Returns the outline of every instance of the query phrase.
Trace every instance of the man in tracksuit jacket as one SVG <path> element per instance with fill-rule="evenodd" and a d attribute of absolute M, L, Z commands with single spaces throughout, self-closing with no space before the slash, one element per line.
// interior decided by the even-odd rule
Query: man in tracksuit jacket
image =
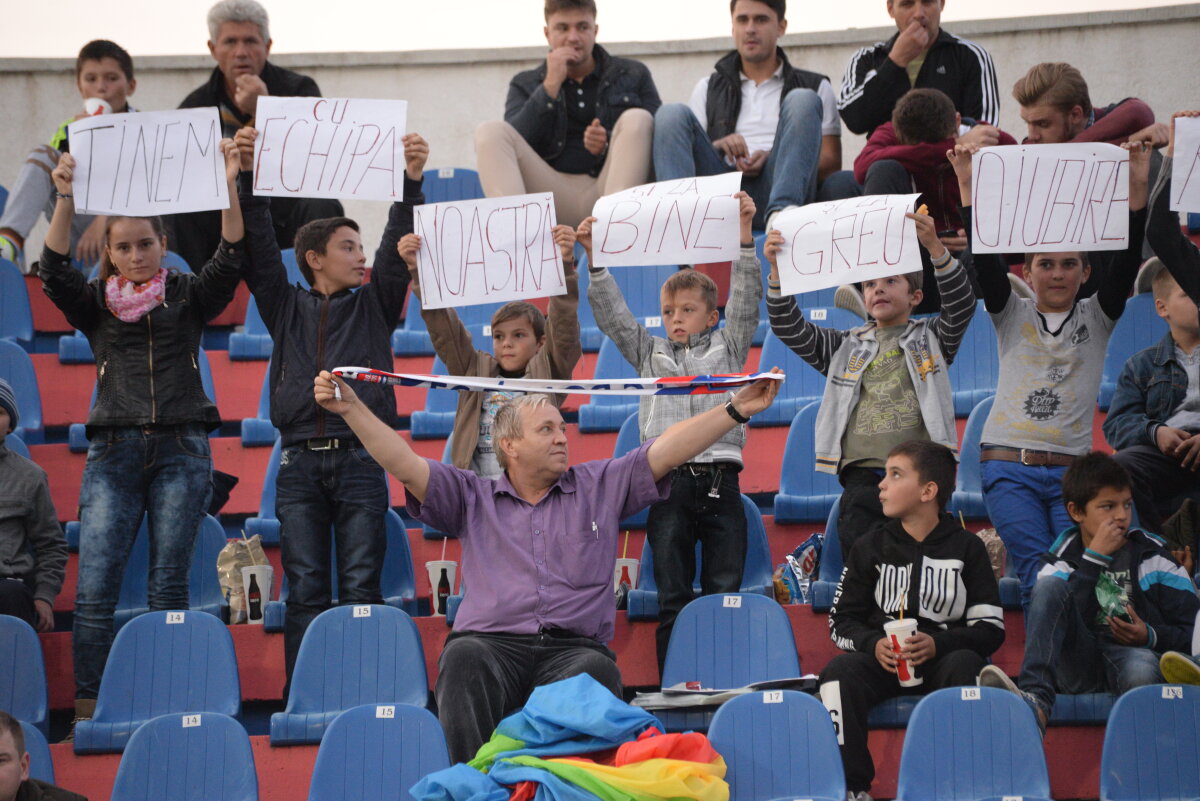
<path fill-rule="evenodd" d="M 319 371 L 347 365 L 392 370 L 391 334 L 398 323 L 411 277 L 396 248 L 400 238 L 413 230 L 413 206 L 425 202 L 420 186 L 429 148 L 417 134 L 405 135 L 404 201 L 392 204 L 369 283 L 363 284 L 366 263 L 355 222 L 344 218 L 312 221 L 297 233 L 297 261 L 313 289 L 290 284 L 273 231 L 269 198 L 253 195 L 253 173 L 242 172 L 239 195 L 247 228 L 248 264 L 245 277 L 273 342 L 269 381 L 271 421 L 280 432 L 281 453 L 276 488 L 276 511 L 281 524 L 282 565 L 289 584 L 285 626 L 285 663 L 289 688 L 299 644 L 310 621 L 331 605 L 330 536 L 336 537 L 339 605 L 381 603 L 381 572 L 386 550 L 385 517 L 389 503 L 385 472 L 367 453 L 340 416 L 326 413 L 313 400 L 313 378 Z M 398 427 L 393 388 L 366 383 L 356 390 L 360 399 L 383 421 Z M 256 131 L 245 127 L 237 135 L 244 171 L 250 168 Z"/>

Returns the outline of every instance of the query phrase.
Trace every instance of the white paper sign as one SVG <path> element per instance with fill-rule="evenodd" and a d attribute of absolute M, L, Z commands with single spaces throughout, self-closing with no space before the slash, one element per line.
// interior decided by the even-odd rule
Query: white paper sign
<path fill-rule="evenodd" d="M 1170 208 L 1175 211 L 1190 212 L 1200 212 L 1200 118 L 1179 117 L 1175 119 L 1174 153 L 1171 182 Z"/>
<path fill-rule="evenodd" d="M 431 309 L 457 307 L 566 294 L 562 255 L 553 240 L 552 230 L 556 223 L 553 194 L 542 193 L 519 196 L 482 199 L 416 206 L 414 226 L 421 239 L 418 260 L 422 307 Z"/>
<path fill-rule="evenodd" d="M 258 100 L 255 120 L 259 135 L 255 142 L 254 167 L 254 195 L 402 201 L 405 164 L 402 139 L 405 134 L 407 101 L 398 100 L 312 98 L 288 98 L 261 96 Z"/>
<path fill-rule="evenodd" d="M 598 219 L 593 227 L 593 259 L 597 266 L 643 266 L 705 263 L 737 259 L 740 247 L 738 200 L 732 196 L 740 189 L 741 173 L 732 172 L 715 176 L 679 179 L 634 187 L 599 199 L 591 212 Z"/>
<path fill-rule="evenodd" d="M 145 216 L 229 208 L 229 202 L 223 156 L 219 148 L 221 128 L 216 107 L 168 111 L 106 114 L 76 120 L 68 126 L 71 152 L 77 162 L 72 189 L 77 210 L 82 213 Z"/>
<path fill-rule="evenodd" d="M 773 220 L 773 226 L 783 234 L 784 243 L 777 256 L 782 295 L 792 295 L 877 278 L 921 271 L 922 267 L 914 223 L 904 217 L 912 210 L 917 194 L 905 195 L 876 195 L 813 204 L 785 209 Z"/>
<path fill-rule="evenodd" d="M 1104 143 L 983 147 L 973 156 L 972 250 L 977 253 L 1009 253 L 1111 250 L 1124 249 L 1128 243 L 1128 154 L 1124 149 Z"/>

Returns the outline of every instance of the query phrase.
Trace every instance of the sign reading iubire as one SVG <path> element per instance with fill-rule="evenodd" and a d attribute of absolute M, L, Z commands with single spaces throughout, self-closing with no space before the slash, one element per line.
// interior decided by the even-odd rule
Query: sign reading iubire
<path fill-rule="evenodd" d="M 229 201 L 223 156 L 220 149 L 221 130 L 217 108 L 196 108 L 170 111 L 106 114 L 76 120 L 68 126 L 71 152 L 77 162 L 72 189 L 77 209 L 82 213 L 145 216 L 229 208 Z"/>
<path fill-rule="evenodd" d="M 407 101 L 395 100 L 263 96 L 258 99 L 255 122 L 259 135 L 255 142 L 253 191 L 255 195 L 393 201 L 402 201 L 405 166 L 403 139 L 406 127 Z"/>
<path fill-rule="evenodd" d="M 1129 154 L 1120 147 L 1103 143 L 1048 144 L 981 148 L 972 158 L 972 251 L 978 253 L 1023 253 L 1032 251 L 1121 250 L 1128 245 Z"/>

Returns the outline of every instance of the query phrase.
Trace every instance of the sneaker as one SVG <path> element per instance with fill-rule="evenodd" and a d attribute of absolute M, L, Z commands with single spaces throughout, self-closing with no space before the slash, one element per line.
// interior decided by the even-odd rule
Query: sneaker
<path fill-rule="evenodd" d="M 1019 297 L 1036 301 L 1036 296 L 1031 286 L 1019 277 L 1011 272 L 1007 274 L 1011 290 Z"/>
<path fill-rule="evenodd" d="M 853 285 L 842 285 L 835 290 L 834 303 L 835 307 L 848 310 L 864 319 L 868 317 L 867 309 L 861 292 Z"/>
<path fill-rule="evenodd" d="M 1173 684 L 1179 684 L 1200 685 L 1200 666 L 1194 658 L 1177 651 L 1170 651 L 1163 654 L 1160 660 L 1160 670 L 1166 683 Z"/>
<path fill-rule="evenodd" d="M 22 265 L 22 250 L 18 245 L 6 236 L 0 235 L 0 259 L 4 259 L 14 263 L 20 268 Z"/>
<path fill-rule="evenodd" d="M 1048 718 L 1047 714 L 1032 695 L 1020 689 L 1016 683 L 1001 669 L 994 665 L 987 665 L 981 671 L 977 679 L 977 685 L 981 687 L 987 687 L 1004 690 L 1016 695 L 1028 704 L 1034 712 L 1041 734 L 1045 735 Z"/>
<path fill-rule="evenodd" d="M 868 792 L 866 791 L 848 791 L 846 801 L 873 801 Z"/>

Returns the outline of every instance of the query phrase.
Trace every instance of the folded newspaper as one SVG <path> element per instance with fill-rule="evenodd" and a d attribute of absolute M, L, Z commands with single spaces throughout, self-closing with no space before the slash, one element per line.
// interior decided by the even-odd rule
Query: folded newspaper
<path fill-rule="evenodd" d="M 665 709 L 695 707 L 718 706 L 735 697 L 746 694 L 768 690 L 780 690 L 784 689 L 811 692 L 815 691 L 817 676 L 812 673 L 801 677 L 771 680 L 752 683 L 743 687 L 728 689 L 715 689 L 699 687 L 699 682 L 683 682 L 664 688 L 659 692 L 637 693 L 631 705 L 647 709 Z"/>

